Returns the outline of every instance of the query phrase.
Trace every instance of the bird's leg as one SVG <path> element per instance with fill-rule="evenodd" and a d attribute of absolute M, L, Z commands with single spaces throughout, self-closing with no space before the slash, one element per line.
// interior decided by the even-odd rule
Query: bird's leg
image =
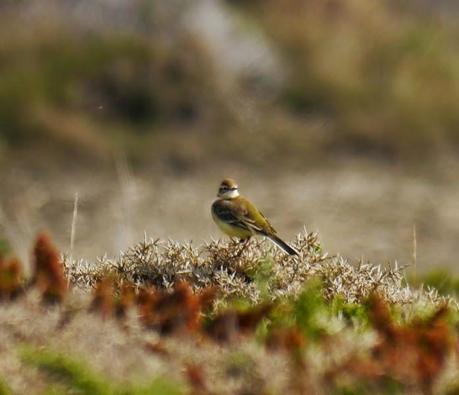
<path fill-rule="evenodd" d="M 247 246 L 250 239 L 250 236 L 243 239 L 240 239 L 240 242 L 242 245 L 237 254 L 235 257 L 238 258 L 240 257 L 242 253 L 245 249 Z"/>

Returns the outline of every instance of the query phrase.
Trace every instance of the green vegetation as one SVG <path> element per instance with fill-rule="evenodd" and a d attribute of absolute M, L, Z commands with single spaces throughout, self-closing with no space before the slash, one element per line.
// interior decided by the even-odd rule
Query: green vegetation
<path fill-rule="evenodd" d="M 0 395 L 12 395 L 12 393 L 9 387 L 5 382 L 4 380 L 0 378 Z"/>
<path fill-rule="evenodd" d="M 0 257 L 7 255 L 10 249 L 8 242 L 5 240 L 0 238 Z"/>
<path fill-rule="evenodd" d="M 37 367 L 53 377 L 55 381 L 61 381 L 69 387 L 83 394 L 106 395 L 113 393 L 109 382 L 101 380 L 98 376 L 92 373 L 83 363 L 74 361 L 65 356 L 45 351 L 24 350 L 22 354 L 25 361 L 30 364 Z"/>
<path fill-rule="evenodd" d="M 65 385 L 69 391 L 65 393 L 76 393 L 86 395 L 177 395 L 182 393 L 177 385 L 168 382 L 159 378 L 144 386 L 136 386 L 116 384 L 101 375 L 94 372 L 89 369 L 84 362 L 74 360 L 64 355 L 48 351 L 25 349 L 22 353 L 24 360 L 29 364 L 38 368 L 43 371 L 50 377 L 52 382 Z M 47 393 L 59 393 L 58 387 L 50 387 Z"/>
<path fill-rule="evenodd" d="M 425 286 L 434 288 L 438 290 L 441 294 L 446 295 L 459 295 L 459 278 L 451 273 L 448 269 L 444 268 L 438 268 L 429 271 L 418 278 L 420 279 L 411 279 L 411 281 L 418 286 L 422 284 Z"/>
<path fill-rule="evenodd" d="M 296 325 L 310 338 L 314 338 L 320 335 L 324 330 L 319 321 L 321 313 L 323 315 L 325 311 L 325 302 L 322 290 L 322 284 L 318 281 L 313 280 L 305 285 L 305 288 L 299 296 L 294 306 L 293 315 L 295 318 Z"/>

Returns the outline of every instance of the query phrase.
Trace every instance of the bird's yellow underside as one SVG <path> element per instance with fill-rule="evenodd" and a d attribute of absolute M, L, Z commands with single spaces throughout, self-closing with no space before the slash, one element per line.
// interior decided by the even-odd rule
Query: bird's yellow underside
<path fill-rule="evenodd" d="M 231 237 L 235 237 L 243 239 L 252 236 L 253 234 L 251 231 L 234 226 L 223 221 L 216 216 L 217 215 L 212 214 L 213 218 L 215 222 L 221 230 L 223 232 L 229 236 Z"/>

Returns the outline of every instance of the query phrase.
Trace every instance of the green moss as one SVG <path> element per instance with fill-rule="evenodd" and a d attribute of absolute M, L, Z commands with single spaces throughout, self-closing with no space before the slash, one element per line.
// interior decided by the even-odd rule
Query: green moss
<path fill-rule="evenodd" d="M 409 282 L 413 283 L 418 286 L 422 284 L 426 286 L 434 288 L 438 290 L 440 294 L 445 295 L 459 295 L 459 277 L 458 277 L 451 273 L 451 271 L 445 268 L 438 268 L 430 271 L 416 278 L 410 278 Z"/>
<path fill-rule="evenodd" d="M 317 338 L 324 332 L 324 328 L 319 324 L 318 319 L 320 314 L 328 314 L 328 310 L 326 304 L 323 294 L 322 282 L 316 278 L 307 282 L 303 290 L 294 304 L 294 308 L 293 312 L 296 324 L 309 338 Z"/>
<path fill-rule="evenodd" d="M 368 310 L 365 305 L 361 304 L 353 303 L 347 303 L 344 298 L 338 295 L 334 297 L 330 304 L 330 308 L 332 316 L 342 316 L 350 324 L 356 327 L 362 326 L 365 327 L 368 323 Z"/>
<path fill-rule="evenodd" d="M 51 380 L 64 384 L 69 388 L 77 391 L 82 394 L 95 395 L 109 395 L 113 393 L 112 385 L 98 374 L 90 370 L 84 362 L 74 360 L 67 356 L 46 350 L 39 351 L 27 348 L 22 351 L 22 356 L 24 360 L 31 365 L 35 366 L 50 376 Z"/>
<path fill-rule="evenodd" d="M 5 240 L 0 238 L 0 257 L 7 255 L 10 251 L 10 247 L 8 242 Z"/>
<path fill-rule="evenodd" d="M 0 395 L 13 395 L 13 393 L 10 388 L 5 381 L 1 378 L 0 379 Z"/>
<path fill-rule="evenodd" d="M 41 370 L 48 375 L 51 383 L 48 393 L 69 393 L 61 390 L 57 385 L 63 386 L 73 393 L 92 395 L 180 395 L 182 392 L 179 386 L 163 378 L 156 378 L 146 385 L 128 384 L 122 384 L 116 383 L 89 368 L 85 362 L 74 359 L 66 355 L 47 350 L 37 350 L 29 348 L 22 349 L 22 356 L 25 361 Z"/>
<path fill-rule="evenodd" d="M 270 293 L 270 286 L 274 278 L 273 273 L 273 263 L 272 259 L 266 258 L 260 261 L 253 276 L 256 285 L 260 292 L 260 296 L 262 300 L 269 300 L 271 296 Z"/>

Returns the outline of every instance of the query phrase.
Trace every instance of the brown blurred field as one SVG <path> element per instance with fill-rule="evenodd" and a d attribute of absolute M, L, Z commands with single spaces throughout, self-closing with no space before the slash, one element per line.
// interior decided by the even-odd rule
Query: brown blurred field
<path fill-rule="evenodd" d="M 228 167 L 226 173 L 238 176 L 242 190 L 255 201 L 287 240 L 291 240 L 305 227 L 311 231 L 318 231 L 326 251 L 378 263 L 398 261 L 401 265 L 411 265 L 413 261 L 413 227 L 416 227 L 417 266 L 420 271 L 444 265 L 456 270 L 454 258 L 457 247 L 456 242 L 459 231 L 457 218 L 459 190 L 454 180 L 454 169 L 447 170 L 443 179 L 430 180 L 418 175 L 407 174 L 393 167 L 358 162 L 335 169 L 308 169 L 302 174 L 276 175 L 254 172 L 235 167 Z M 69 252 L 70 238 L 75 192 L 79 195 L 74 256 L 92 259 L 107 252 L 111 257 L 146 235 L 156 238 L 193 241 L 198 244 L 213 237 L 222 237 L 211 219 L 209 207 L 214 198 L 221 174 L 219 169 L 210 169 L 203 173 L 177 177 L 158 174 L 135 173 L 119 164 L 119 169 L 110 173 L 60 173 L 32 178 L 27 172 L 16 170 L 2 178 L 3 185 L 8 185 L 8 194 L 2 197 L 2 230 L 24 258 L 28 254 L 27 247 L 39 229 L 49 229 L 63 251 Z"/>
<path fill-rule="evenodd" d="M 37 229 L 49 229 L 63 251 L 68 251 L 75 193 L 79 198 L 74 256 L 90 258 L 107 253 L 112 255 L 143 237 L 144 232 L 153 237 L 200 241 L 219 236 L 208 212 L 220 178 L 230 175 L 239 179 L 243 191 L 255 201 L 287 240 L 305 227 L 318 232 L 327 250 L 380 263 L 397 260 L 402 264 L 412 264 L 414 243 L 419 270 L 441 265 L 456 270 L 459 205 L 457 176 L 459 139 L 459 50 L 455 4 L 438 6 L 429 2 L 389 2 L 295 0 L 279 1 L 134 1 L 124 4 L 96 1 L 32 3 L 4 1 L 0 8 L 0 76 L 0 239 L 6 238 L 23 257 Z"/>

